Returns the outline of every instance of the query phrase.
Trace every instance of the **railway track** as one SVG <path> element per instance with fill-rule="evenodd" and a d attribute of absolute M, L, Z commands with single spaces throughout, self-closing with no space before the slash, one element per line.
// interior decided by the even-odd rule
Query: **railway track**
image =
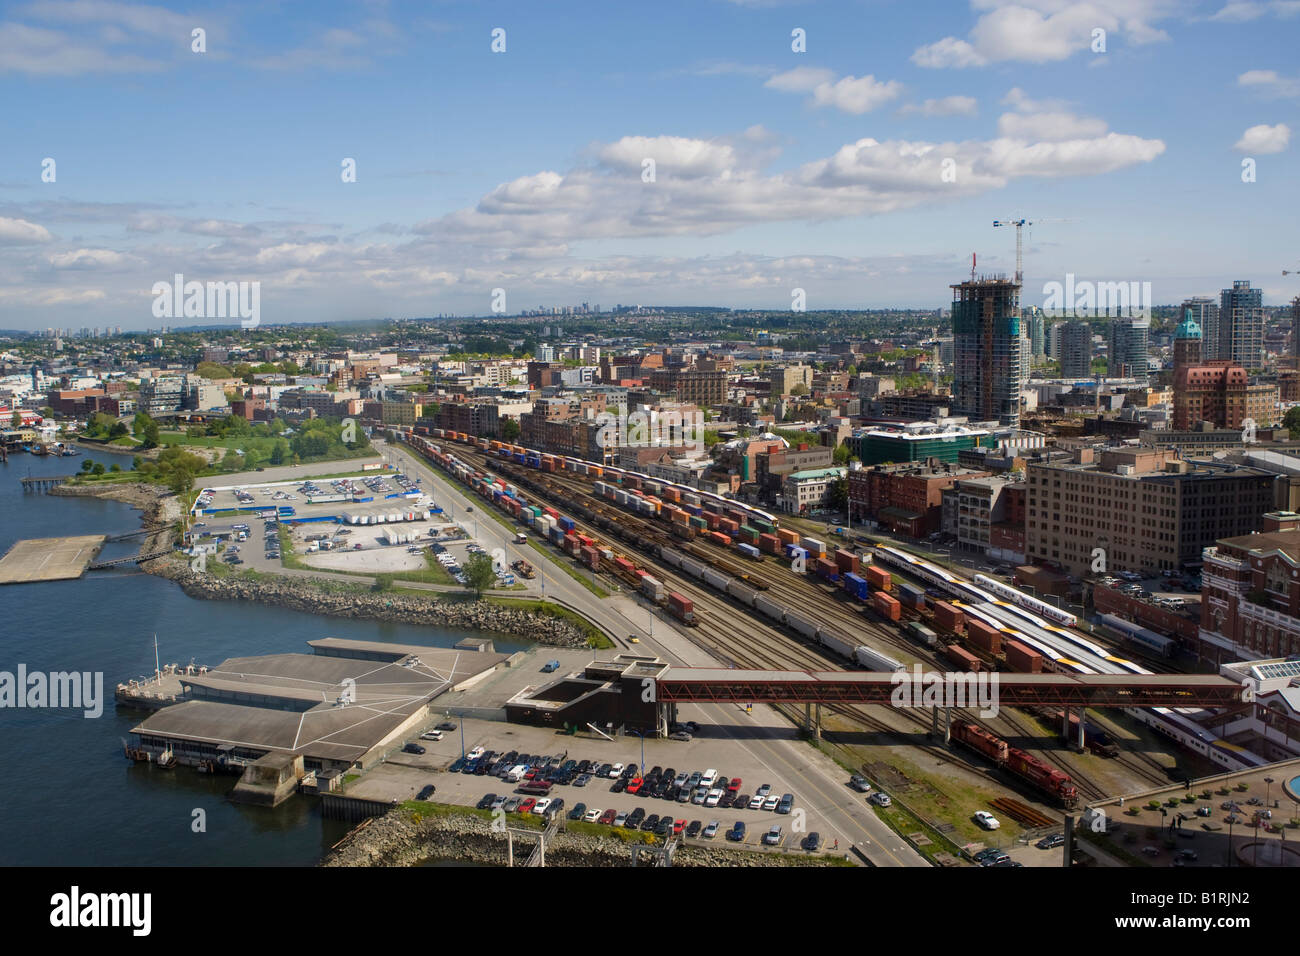
<path fill-rule="evenodd" d="M 694 643 L 742 668 L 814 670 L 842 669 L 842 661 L 815 645 L 809 646 L 753 614 L 753 610 L 662 563 L 661 550 L 668 547 L 724 570 L 742 569 L 748 586 L 769 591 L 769 596 L 797 608 L 819 625 L 846 628 L 848 634 L 869 633 L 882 643 L 903 650 L 928 665 L 945 669 L 935 656 L 866 617 L 864 609 L 836 601 L 828 586 L 765 565 L 769 561 L 743 562 L 719 546 L 697 540 L 689 543 L 667 533 L 660 524 L 632 514 L 593 494 L 584 479 L 562 472 L 540 472 L 473 450 L 457 448 L 455 455 L 478 469 L 497 473 L 565 511 L 583 532 L 599 539 L 617 538 L 624 550 L 642 564 L 653 564 L 664 585 L 692 599 L 696 607 L 699 637 L 687 634 Z M 1030 745 L 1023 747 L 1070 775 L 1083 797 L 1100 798 L 1107 793 L 1087 774 L 1063 759 L 1058 751 Z M 822 705 L 829 710 L 877 732 L 902 736 L 910 732 L 860 707 L 849 705 Z M 940 745 L 911 743 L 915 747 L 937 758 L 982 770 L 987 764 Z M 928 733 L 930 717 L 903 708 L 895 712 L 901 721 Z M 733 620 L 737 609 L 751 618 L 746 641 L 739 639 L 734 629 L 718 622 Z M 999 716 L 1027 741 L 1036 737 L 1004 710 Z M 963 718 L 999 736 L 1007 732 L 972 713 Z M 776 707 L 797 726 L 804 720 L 797 707 Z"/>

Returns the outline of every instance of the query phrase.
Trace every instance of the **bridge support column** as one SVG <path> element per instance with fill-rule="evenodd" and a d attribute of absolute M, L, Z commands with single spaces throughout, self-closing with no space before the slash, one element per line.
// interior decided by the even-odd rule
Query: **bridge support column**
<path fill-rule="evenodd" d="M 1077 747 L 1080 751 L 1084 750 L 1086 745 L 1085 740 L 1086 735 L 1085 730 L 1085 721 L 1086 709 L 1080 706 L 1079 711 L 1079 726 L 1077 742 Z"/>
<path fill-rule="evenodd" d="M 931 738 L 937 738 L 939 734 L 939 711 L 936 707 L 931 709 L 932 719 Z"/>
<path fill-rule="evenodd" d="M 814 706 L 814 722 L 812 732 L 813 740 L 821 740 L 820 724 L 821 714 L 821 703 L 817 702 Z"/>
<path fill-rule="evenodd" d="M 1072 707 L 1063 707 L 1061 737 L 1069 745 L 1070 729 L 1069 719 L 1072 712 Z"/>
<path fill-rule="evenodd" d="M 951 726 L 952 712 L 951 708 L 943 708 L 944 717 L 943 740 L 945 744 L 950 743 L 951 737 Z"/>

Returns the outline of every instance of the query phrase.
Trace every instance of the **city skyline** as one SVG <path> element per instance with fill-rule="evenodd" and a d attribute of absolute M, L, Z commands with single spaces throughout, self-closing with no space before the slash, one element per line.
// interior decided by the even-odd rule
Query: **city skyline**
<path fill-rule="evenodd" d="M 0 149 L 0 326 L 155 328 L 152 287 L 180 272 L 204 282 L 260 282 L 263 321 L 289 323 L 490 314 L 501 289 L 505 315 L 550 302 L 614 302 L 786 309 L 802 288 L 807 309 L 944 308 L 976 252 L 980 273 L 1014 274 L 1014 235 L 991 221 L 1027 217 L 1023 305 L 1042 305 L 1044 284 L 1065 279 L 1150 282 L 1157 302 L 1215 295 L 1243 276 L 1262 289 L 1265 306 L 1289 303 L 1300 284 L 1279 272 L 1300 263 L 1285 247 L 1286 214 L 1300 196 L 1286 166 L 1300 80 L 1291 76 L 1284 25 L 1296 22 L 1297 4 L 1100 2 L 1062 13 L 1049 1 L 945 3 L 946 17 L 921 20 L 898 4 L 707 3 L 692 9 L 692 29 L 587 5 L 558 20 L 521 5 L 485 12 L 463 4 L 370 4 L 360 19 L 326 6 L 319 26 L 303 26 L 282 12 L 237 7 L 227 11 L 49 0 L 10 7 L 0 18 L 0 72 L 14 133 Z M 1243 182 L 1243 159 L 1254 160 L 1254 182 Z"/>

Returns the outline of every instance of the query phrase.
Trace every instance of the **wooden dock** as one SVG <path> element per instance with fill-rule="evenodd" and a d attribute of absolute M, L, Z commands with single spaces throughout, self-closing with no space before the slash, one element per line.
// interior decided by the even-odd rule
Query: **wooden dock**
<path fill-rule="evenodd" d="M 23 491 L 45 492 L 77 476 L 71 475 L 27 477 L 20 478 Z"/>
<path fill-rule="evenodd" d="M 0 561 L 0 584 L 73 579 L 79 578 L 99 553 L 105 539 L 104 535 L 79 536 L 21 540 L 15 543 Z"/>

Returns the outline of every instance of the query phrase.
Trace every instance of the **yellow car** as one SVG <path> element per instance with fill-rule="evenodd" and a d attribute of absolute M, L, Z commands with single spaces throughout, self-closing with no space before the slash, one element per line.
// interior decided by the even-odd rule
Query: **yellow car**
<path fill-rule="evenodd" d="M 639 638 L 634 635 L 630 635 L 628 638 L 628 642 L 632 644 L 636 644 L 640 643 Z"/>

